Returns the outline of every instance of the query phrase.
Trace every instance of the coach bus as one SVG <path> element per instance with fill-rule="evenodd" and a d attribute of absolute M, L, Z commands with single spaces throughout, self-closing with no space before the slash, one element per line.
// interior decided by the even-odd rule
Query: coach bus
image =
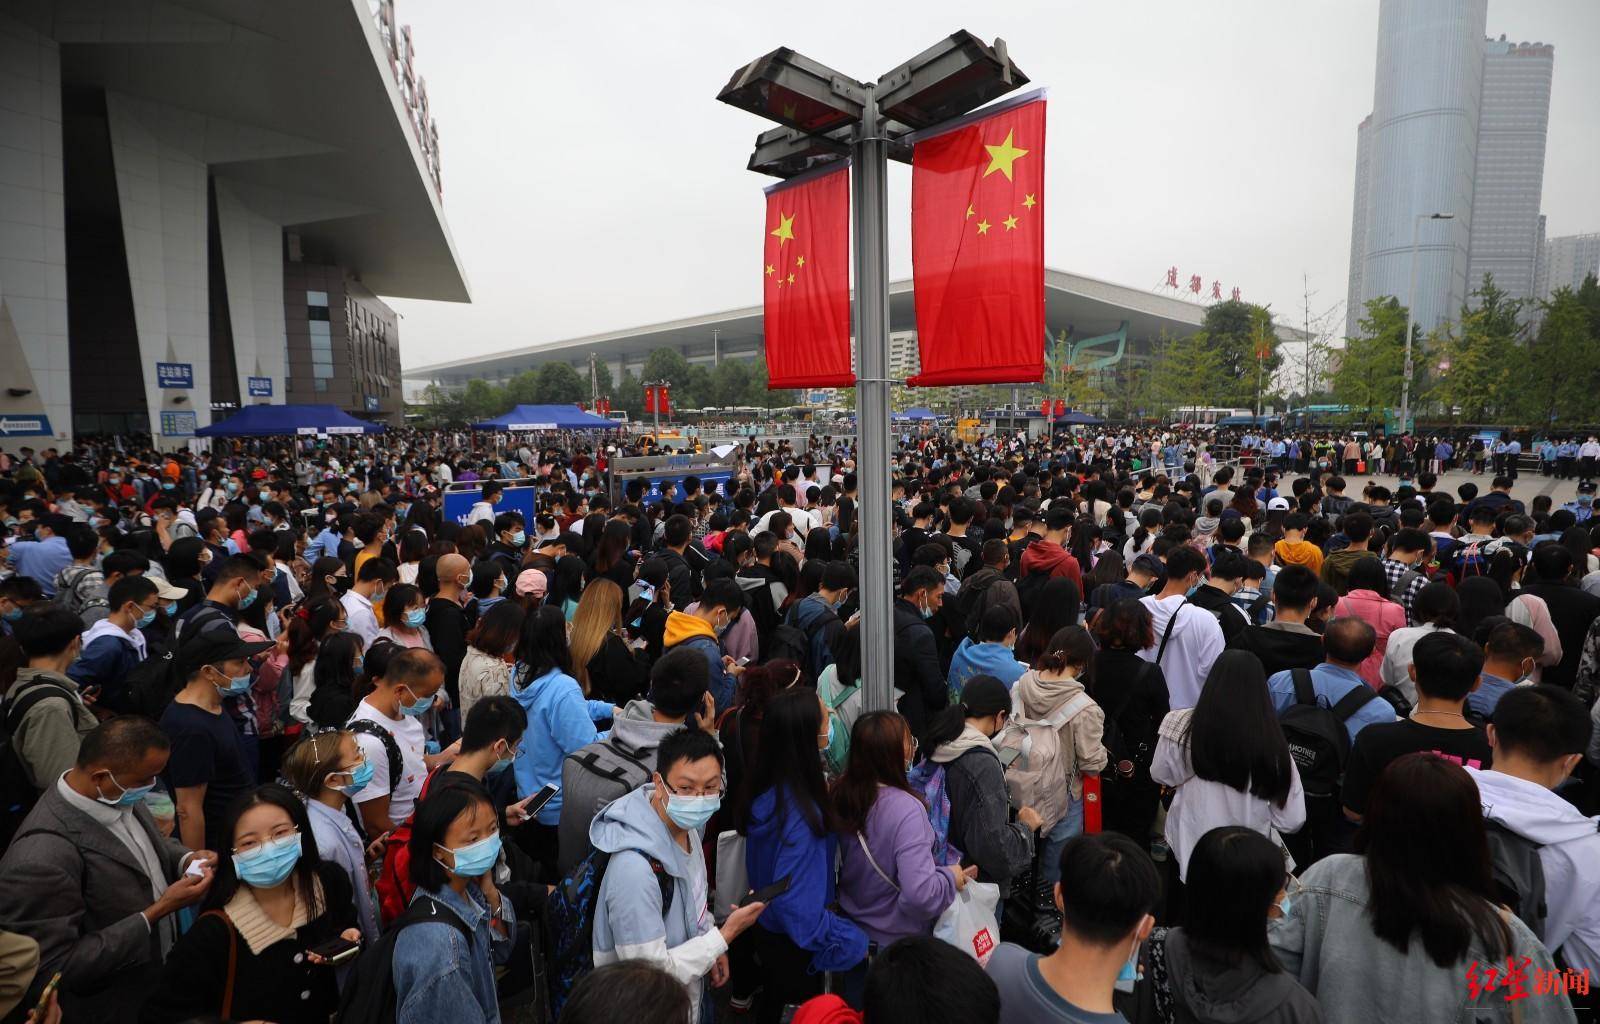
<path fill-rule="evenodd" d="M 1181 407 L 1173 411 L 1174 420 L 1171 425 L 1175 428 L 1210 427 L 1216 426 L 1218 421 L 1232 417 L 1247 417 L 1252 415 L 1252 410 L 1245 408 L 1211 407 Z"/>

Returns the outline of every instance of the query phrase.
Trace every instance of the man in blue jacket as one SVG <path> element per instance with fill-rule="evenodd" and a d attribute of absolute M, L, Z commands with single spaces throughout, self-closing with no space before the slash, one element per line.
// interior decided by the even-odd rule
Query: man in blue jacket
<path fill-rule="evenodd" d="M 73 525 L 68 515 L 50 514 L 41 517 L 36 527 L 33 540 L 17 540 L 9 547 L 9 559 L 12 568 L 17 575 L 37 580 L 46 598 L 53 598 L 56 592 L 55 581 L 60 572 L 72 564 L 73 558 L 64 535 Z"/>
<path fill-rule="evenodd" d="M 834 644 L 846 626 L 837 613 L 857 585 L 857 575 L 846 561 L 827 562 L 817 591 L 798 602 L 789 613 L 788 624 L 800 629 L 807 639 L 808 659 L 803 667 L 815 680 L 826 667 L 834 662 Z"/>
<path fill-rule="evenodd" d="M 744 598 L 739 584 L 732 579 L 724 577 L 708 583 L 693 612 L 674 611 L 669 614 L 664 627 L 664 647 L 669 650 L 680 646 L 698 651 L 706 660 L 709 672 L 709 686 L 719 714 L 732 704 L 735 693 L 737 677 L 745 670 L 724 653 L 719 638 L 744 608 Z"/>
<path fill-rule="evenodd" d="M 964 637 L 955 652 L 948 675 L 948 683 L 952 700 L 958 700 L 967 680 L 978 675 L 993 675 L 1009 689 L 1029 667 L 1016 659 L 1014 652 L 1020 624 L 1014 611 L 1003 604 L 988 608 L 981 619 L 977 638 Z"/>

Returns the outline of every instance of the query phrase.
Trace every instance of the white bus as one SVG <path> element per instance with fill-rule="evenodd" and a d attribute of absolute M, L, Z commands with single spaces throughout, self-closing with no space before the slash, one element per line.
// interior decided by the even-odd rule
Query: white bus
<path fill-rule="evenodd" d="M 1220 420 L 1236 416 L 1252 416 L 1253 410 L 1245 408 L 1208 407 L 1181 407 L 1173 411 L 1174 419 L 1171 426 L 1176 428 L 1213 427 Z"/>

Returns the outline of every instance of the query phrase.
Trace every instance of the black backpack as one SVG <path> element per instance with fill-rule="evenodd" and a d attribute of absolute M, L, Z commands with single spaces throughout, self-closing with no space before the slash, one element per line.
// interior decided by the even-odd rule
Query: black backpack
<path fill-rule="evenodd" d="M 392 1024 L 397 1018 L 397 994 L 393 979 L 394 946 L 401 931 L 414 923 L 447 923 L 461 933 L 470 947 L 474 937 L 463 921 L 452 911 L 424 894 L 413 900 L 402 915 L 368 948 L 361 953 L 341 997 L 338 1018 L 343 1024 Z"/>
<path fill-rule="evenodd" d="M 1299 772 L 1304 791 L 1308 796 L 1329 797 L 1337 794 L 1350 753 L 1351 743 L 1345 723 L 1355 712 L 1379 696 L 1365 684 L 1357 685 L 1330 709 L 1318 703 L 1310 671 L 1303 668 L 1290 669 L 1297 702 L 1280 715 L 1280 724 Z"/>
<path fill-rule="evenodd" d="M 593 929 L 603 877 L 612 855 L 596 848 L 567 874 L 549 894 L 546 906 L 547 920 L 551 937 L 549 973 L 551 1011 L 558 1015 L 579 980 L 593 969 Z M 671 907 L 675 884 L 660 861 L 646 855 L 660 889 L 663 918 Z"/>
<path fill-rule="evenodd" d="M 186 683 L 178 669 L 174 642 L 165 653 L 148 657 L 137 665 L 127 676 L 125 682 L 129 711 L 143 715 L 158 722 L 163 712 Z"/>
<path fill-rule="evenodd" d="M 1035 570 L 1020 575 L 1015 585 L 1017 590 L 1023 614 L 1024 622 L 1030 621 L 1034 613 L 1034 604 L 1051 577 L 1049 570 Z"/>
<path fill-rule="evenodd" d="M 804 667 L 809 662 L 810 642 L 805 632 L 798 627 L 786 622 L 779 622 L 772 630 L 768 640 L 764 662 L 770 662 L 776 660 L 789 660 Z"/>
<path fill-rule="evenodd" d="M 1510 908 L 1536 936 L 1543 940 L 1547 912 L 1545 879 L 1539 852 L 1542 846 L 1511 830 L 1499 820 L 1486 816 L 1484 821 L 1491 859 L 1492 882 L 1500 902 Z"/>
<path fill-rule="evenodd" d="M 977 640 L 982 614 L 988 607 L 984 599 L 990 588 L 1005 578 L 999 573 L 985 573 L 980 569 L 971 576 L 964 580 L 956 598 L 956 608 L 962 620 L 965 635 Z"/>
<path fill-rule="evenodd" d="M 14 745 L 14 739 L 24 717 L 32 707 L 46 699 L 61 699 L 67 702 L 76 720 L 78 712 L 77 703 L 68 689 L 56 683 L 44 681 L 31 687 L 23 695 L 0 702 L 0 777 L 0 852 L 6 848 L 40 795 L 40 791 L 34 787 Z"/>
<path fill-rule="evenodd" d="M 390 732 L 378 723 L 369 719 L 357 719 L 350 720 L 347 727 L 350 731 L 378 738 L 385 752 L 391 793 L 397 787 L 404 774 L 403 755 L 395 738 Z"/>

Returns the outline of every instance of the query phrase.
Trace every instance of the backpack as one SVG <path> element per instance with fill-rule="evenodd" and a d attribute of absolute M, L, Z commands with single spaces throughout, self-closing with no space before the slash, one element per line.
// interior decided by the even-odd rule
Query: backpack
<path fill-rule="evenodd" d="M 414 923 L 446 923 L 460 932 L 470 947 L 475 936 L 454 912 L 426 896 L 412 902 L 391 926 L 371 945 L 360 954 L 342 993 L 337 1019 L 344 1024 L 392 1024 L 397 1018 L 398 1000 L 393 978 L 394 949 L 400 932 Z"/>
<path fill-rule="evenodd" d="M 409 846 L 415 815 L 414 810 L 412 815 L 391 831 L 385 844 L 383 862 L 374 886 L 377 892 L 380 921 L 386 924 L 401 919 L 411 905 L 414 888 L 409 875 L 410 852 Z M 447 769 L 448 765 L 438 765 L 426 776 L 416 798 L 417 807 L 425 799 L 436 776 Z M 352 723 L 351 730 L 372 733 L 369 729 L 356 730 Z"/>
<path fill-rule="evenodd" d="M 817 678 L 825 667 L 831 663 L 832 650 L 828 647 L 825 630 L 830 621 L 838 622 L 838 614 L 829 606 L 811 616 L 804 624 L 800 622 L 800 609 L 807 602 L 803 601 L 798 603 L 790 610 L 787 620 L 805 636 L 805 657 L 797 662 L 813 679 Z"/>
<path fill-rule="evenodd" d="M 577 982 L 593 969 L 593 929 L 603 877 L 612 855 L 595 848 L 573 870 L 565 875 L 547 898 L 546 913 L 551 938 L 549 979 L 551 1012 L 557 1017 Z M 670 909 L 674 891 L 673 880 L 660 861 L 646 855 L 660 887 L 663 916 Z"/>
<path fill-rule="evenodd" d="M 1482 549 L 1491 538 L 1474 535 L 1469 542 L 1458 544 L 1453 553 L 1453 569 L 1451 581 L 1454 586 L 1467 577 L 1484 575 L 1487 571 L 1489 561 Z"/>
<path fill-rule="evenodd" d="M 1543 941 L 1547 912 L 1545 878 L 1539 853 L 1541 846 L 1512 830 L 1497 819 L 1486 816 L 1484 821 L 1491 859 L 1492 883 L 1499 901 L 1513 911 L 1531 931 Z"/>
<path fill-rule="evenodd" d="M 385 752 L 391 791 L 397 786 L 404 773 L 403 756 L 398 744 L 392 734 L 378 723 L 369 719 L 357 718 L 350 720 L 346 727 L 349 731 L 374 737 L 378 739 Z"/>
<path fill-rule="evenodd" d="M 91 607 L 107 607 L 103 573 L 91 565 L 78 565 L 74 564 L 61 571 L 57 579 L 57 600 L 75 614 L 80 616 Z M 99 575 L 100 593 L 96 595 L 90 580 Z"/>
<path fill-rule="evenodd" d="M 27 815 L 39 798 L 40 790 L 35 788 L 29 779 L 27 771 L 14 745 L 16 734 L 29 710 L 43 700 L 57 698 L 67 701 L 76 721 L 78 709 L 70 691 L 56 682 L 43 681 L 20 696 L 15 696 L 0 703 L 0 755 L 0 851 L 6 849 Z"/>
<path fill-rule="evenodd" d="M 650 779 L 655 763 L 655 750 L 634 748 L 613 736 L 587 745 L 564 758 L 561 771 L 562 801 L 558 827 L 559 841 L 557 871 L 563 874 L 577 864 L 590 849 L 589 827 L 601 807 L 639 788 Z"/>
<path fill-rule="evenodd" d="M 997 572 L 987 573 L 983 570 L 979 570 L 963 582 L 957 596 L 956 609 L 962 620 L 964 635 L 977 639 L 983 612 L 987 610 L 988 604 L 983 600 L 989 589 L 1004 577 Z"/>
<path fill-rule="evenodd" d="M 802 666 L 807 665 L 810 647 L 809 641 L 804 631 L 788 622 L 781 622 L 774 626 L 767 644 L 764 663 L 776 660 L 788 660 Z"/>
<path fill-rule="evenodd" d="M 838 667 L 836 663 L 829 666 L 817 677 L 816 686 L 818 695 L 838 720 L 839 726 L 834 731 L 834 739 L 824 754 L 832 770 L 836 773 L 842 773 L 848 760 L 849 738 L 855 722 L 863 711 L 864 699 L 860 682 L 845 685 L 838 679 Z"/>
<path fill-rule="evenodd" d="M 1310 671 L 1303 668 L 1290 669 L 1297 702 L 1279 715 L 1280 724 L 1299 772 L 1306 796 L 1330 797 L 1337 793 L 1352 745 L 1344 723 L 1365 704 L 1380 697 L 1364 683 L 1355 687 L 1330 709 L 1318 704 Z"/>
<path fill-rule="evenodd" d="M 1022 609 L 1024 622 L 1030 620 L 1034 612 L 1034 604 L 1051 577 L 1048 570 L 1034 570 L 1019 576 L 1015 584 Z"/>
<path fill-rule="evenodd" d="M 1124 736 L 1117 717 L 1107 711 L 1104 717 L 1102 743 L 1108 754 L 1106 774 L 1114 774 L 1120 762 L 1126 761 L 1147 771 L 1153 759 L 1153 748 L 1147 741 L 1134 744 Z M 1142 663 L 1142 667 L 1131 681 L 1135 685 L 1156 667 L 1151 663 Z M 1125 712 L 1133 698 L 1127 697 L 1118 713 Z"/>
<path fill-rule="evenodd" d="M 961 864 L 963 853 L 950 842 L 951 806 L 946 785 L 946 765 L 923 760 L 908 773 L 908 784 L 924 801 L 935 838 L 932 851 L 935 864 L 942 867 Z"/>
<path fill-rule="evenodd" d="M 993 744 L 1005 763 L 1005 751 L 1016 750 L 1016 756 L 1005 766 L 1005 777 L 1014 807 L 1032 806 L 1042 820 L 1041 829 L 1047 832 L 1066 815 L 1071 794 L 1065 782 L 1067 774 L 1067 755 L 1063 752 L 1059 729 L 1095 703 L 1087 693 L 1079 692 L 1042 719 L 1032 719 L 1025 717 L 1020 696 L 1014 693 L 1011 719 Z"/>
<path fill-rule="evenodd" d="M 167 651 L 160 656 L 152 655 L 141 662 L 126 676 L 125 685 L 130 711 L 158 721 L 166 708 L 185 684 L 176 659 L 176 637 Z"/>

